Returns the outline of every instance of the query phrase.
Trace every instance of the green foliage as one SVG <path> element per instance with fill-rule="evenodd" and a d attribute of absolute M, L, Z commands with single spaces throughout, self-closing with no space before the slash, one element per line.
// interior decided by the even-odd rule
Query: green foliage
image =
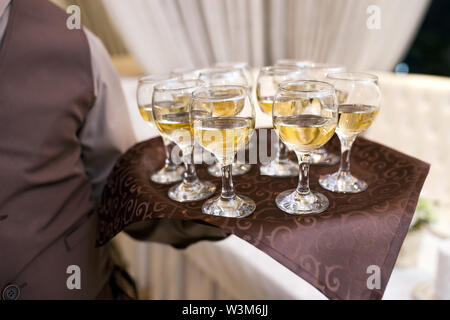
<path fill-rule="evenodd" d="M 438 206 L 438 202 L 424 199 L 419 199 L 417 207 L 408 232 L 411 232 L 419 230 L 430 223 L 432 220 L 433 212 L 436 208 Z"/>

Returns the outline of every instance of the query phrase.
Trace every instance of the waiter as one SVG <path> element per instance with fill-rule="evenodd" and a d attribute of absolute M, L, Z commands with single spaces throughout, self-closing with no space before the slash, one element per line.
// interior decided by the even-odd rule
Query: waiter
<path fill-rule="evenodd" d="M 131 126 L 119 80 L 113 68 L 108 54 L 99 39 L 85 29 L 69 30 L 66 25 L 67 14 L 46 0 L 0 0 L 0 239 L 0 299 L 69 299 L 134 298 L 131 278 L 112 260 L 109 246 L 95 248 L 97 218 L 94 209 L 99 199 L 107 176 L 119 155 L 136 142 Z M 214 227 L 194 223 L 161 220 L 132 226 L 128 233 L 139 239 L 169 243 L 176 246 L 183 246 L 202 239 L 221 239 L 226 235 Z M 68 280 L 73 270 L 80 270 L 80 285 L 73 288 Z"/>

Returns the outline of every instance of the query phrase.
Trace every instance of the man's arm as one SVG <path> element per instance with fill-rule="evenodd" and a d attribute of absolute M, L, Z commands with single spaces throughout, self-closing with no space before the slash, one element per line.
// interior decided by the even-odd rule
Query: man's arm
<path fill-rule="evenodd" d="M 115 70 L 108 53 L 100 40 L 88 30 L 84 29 L 88 39 L 91 55 L 91 61 L 94 85 L 95 102 L 88 114 L 80 136 L 83 151 L 82 158 L 86 168 L 86 172 L 93 187 L 93 195 L 97 203 L 99 202 L 103 188 L 107 178 L 119 156 L 132 146 L 137 142 L 128 112 L 125 98 L 122 89 L 119 77 Z"/>

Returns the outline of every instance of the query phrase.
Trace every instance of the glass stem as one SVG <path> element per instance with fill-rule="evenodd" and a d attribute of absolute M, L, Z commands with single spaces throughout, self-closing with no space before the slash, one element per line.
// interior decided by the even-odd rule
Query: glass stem
<path fill-rule="evenodd" d="M 289 151 L 285 144 L 280 140 L 279 141 L 279 146 L 277 154 L 277 158 L 278 162 L 286 162 L 288 159 L 288 153 Z"/>
<path fill-rule="evenodd" d="M 172 168 L 176 167 L 175 163 L 173 162 L 171 154 L 175 144 L 169 140 L 163 137 L 162 137 L 164 145 L 165 155 L 166 155 L 165 160 L 165 167 Z"/>
<path fill-rule="evenodd" d="M 340 164 L 339 173 L 346 174 L 350 172 L 350 156 L 351 148 L 356 138 L 356 136 L 349 137 L 345 137 L 339 136 L 341 147 L 341 159 Z"/>
<path fill-rule="evenodd" d="M 193 149 L 191 146 L 191 148 L 183 150 L 183 161 L 186 169 L 183 175 L 183 183 L 187 184 L 191 184 L 197 182 L 198 180 L 193 159 Z"/>
<path fill-rule="evenodd" d="M 232 164 L 228 164 L 230 165 L 226 165 L 222 166 L 222 183 L 221 198 L 227 200 L 229 200 L 235 196 L 232 178 Z"/>
<path fill-rule="evenodd" d="M 299 162 L 299 180 L 296 192 L 304 196 L 310 194 L 309 179 L 309 169 L 311 158 L 310 154 L 308 153 L 298 153 L 297 155 Z"/>

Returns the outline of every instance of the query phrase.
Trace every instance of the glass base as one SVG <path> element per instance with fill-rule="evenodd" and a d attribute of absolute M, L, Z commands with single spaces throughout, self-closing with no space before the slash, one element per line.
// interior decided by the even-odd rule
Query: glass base
<path fill-rule="evenodd" d="M 307 195 L 302 195 L 295 190 L 297 189 L 291 189 L 281 193 L 277 196 L 275 201 L 278 208 L 283 211 L 289 214 L 296 215 L 304 215 L 317 214 L 322 212 L 326 210 L 329 206 L 329 202 L 327 198 L 323 194 L 316 192 L 311 192 Z"/>
<path fill-rule="evenodd" d="M 182 176 L 185 170 L 184 166 L 174 166 L 176 165 L 171 166 L 166 164 L 164 167 L 157 172 L 151 175 L 150 180 L 156 183 L 163 184 L 170 184 L 181 181 L 182 180 Z"/>
<path fill-rule="evenodd" d="M 299 173 L 298 164 L 290 160 L 279 161 L 279 159 L 276 159 L 265 165 L 261 165 L 260 168 L 260 175 L 275 176 L 285 177 L 292 176 L 298 176 Z"/>
<path fill-rule="evenodd" d="M 168 194 L 169 198 L 175 201 L 180 202 L 186 202 L 202 200 L 208 198 L 213 195 L 216 189 L 216 186 L 210 182 L 197 180 L 196 182 L 192 183 L 187 183 L 183 182 L 174 186 L 169 189 Z"/>
<path fill-rule="evenodd" d="M 336 164 L 340 162 L 340 157 L 337 155 L 328 151 L 324 148 L 323 147 L 318 149 L 311 152 L 311 163 L 314 164 L 325 165 L 329 165 L 331 166 Z"/>
<path fill-rule="evenodd" d="M 242 218 L 247 217 L 253 213 L 256 207 L 255 202 L 251 199 L 245 196 L 239 195 L 241 196 L 236 195 L 230 199 L 224 199 L 220 196 L 213 198 L 206 201 L 202 207 L 202 212 L 209 215 L 226 217 L 237 218 Z"/>
<path fill-rule="evenodd" d="M 319 180 L 319 184 L 325 189 L 333 192 L 344 193 L 358 193 L 362 192 L 366 190 L 368 186 L 366 182 L 355 177 L 349 173 L 339 172 L 331 174 L 321 176 Z"/>
<path fill-rule="evenodd" d="M 248 172 L 249 172 L 252 166 L 251 164 L 233 163 L 232 166 L 232 175 L 235 176 L 246 174 Z M 207 170 L 209 174 L 215 177 L 222 177 L 222 169 L 220 164 L 216 163 L 210 166 L 209 166 Z"/>

